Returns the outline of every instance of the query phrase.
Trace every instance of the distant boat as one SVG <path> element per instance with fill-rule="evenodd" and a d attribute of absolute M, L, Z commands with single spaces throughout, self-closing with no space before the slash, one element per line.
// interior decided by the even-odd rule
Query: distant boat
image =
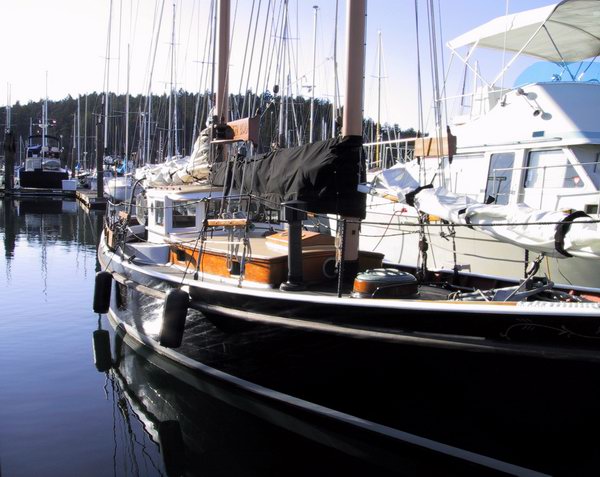
<path fill-rule="evenodd" d="M 19 170 L 18 179 L 21 188 L 52 189 L 62 189 L 63 185 L 62 181 L 69 179 L 68 171 L 62 166 L 61 157 L 62 149 L 59 137 L 48 135 L 33 135 L 28 138 L 26 150 L 25 165 Z"/>
<path fill-rule="evenodd" d="M 63 189 L 63 182 L 69 179 L 68 170 L 62 166 L 61 157 L 63 151 L 60 137 L 48 134 L 48 127 L 55 126 L 56 121 L 51 121 L 48 116 L 48 101 L 47 95 L 42 105 L 42 112 L 39 126 L 41 134 L 30 135 L 27 141 L 26 150 L 25 165 L 18 170 L 18 182 L 20 188 L 45 189 Z M 66 187 L 74 190 L 75 182 Z"/>

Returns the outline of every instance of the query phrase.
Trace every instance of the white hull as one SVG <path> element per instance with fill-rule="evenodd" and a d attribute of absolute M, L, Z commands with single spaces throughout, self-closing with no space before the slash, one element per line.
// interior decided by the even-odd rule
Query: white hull
<path fill-rule="evenodd" d="M 455 227 L 456 260 L 454 256 L 453 239 L 447 235 L 450 231 L 448 226 L 440 227 L 438 222 L 425 228 L 429 249 L 427 253 L 427 267 L 431 270 L 453 270 L 456 263 L 461 271 L 481 275 L 512 279 L 523 278 L 525 271 L 526 261 L 532 262 L 538 255 L 531 252 L 527 261 L 525 250 L 510 244 L 500 242 L 485 234 L 466 227 Z M 405 206 L 374 197 L 369 197 L 367 205 L 367 217 L 362 225 L 360 243 L 360 249 L 383 253 L 385 262 L 405 266 L 416 267 L 419 260 L 419 228 L 408 224 L 417 223 L 416 217 L 401 212 Z M 546 276 L 559 286 L 565 285 L 600 290 L 599 261 L 575 257 L 565 259 L 548 257 L 543 260 L 537 275 Z M 387 228 L 387 233 L 381 238 L 381 232 Z M 389 218 L 396 213 L 391 224 Z M 442 237 L 441 233 L 446 234 L 446 238 Z"/>

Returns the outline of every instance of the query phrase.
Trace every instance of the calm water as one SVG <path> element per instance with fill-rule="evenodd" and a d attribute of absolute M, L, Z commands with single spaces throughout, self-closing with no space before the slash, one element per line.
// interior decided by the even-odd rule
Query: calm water
<path fill-rule="evenodd" d="M 105 317 L 100 320 L 91 310 L 94 277 L 97 270 L 96 241 L 101 228 L 102 216 L 97 213 L 86 213 L 74 202 L 30 200 L 8 201 L 0 202 L 0 238 L 2 245 L 0 274 L 0 476 L 39 476 L 272 475 L 384 475 L 384 471 L 276 428 L 204 394 L 160 369 L 115 336 Z M 109 331 L 114 364 L 109 371 L 99 371 L 94 363 L 93 334 L 100 327 Z"/>

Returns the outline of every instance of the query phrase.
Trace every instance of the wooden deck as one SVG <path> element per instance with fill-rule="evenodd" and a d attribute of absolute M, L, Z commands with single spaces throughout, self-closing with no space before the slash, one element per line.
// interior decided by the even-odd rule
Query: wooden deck
<path fill-rule="evenodd" d="M 16 188 L 8 191 L 3 188 L 0 191 L 0 197 L 10 197 L 17 198 L 28 197 L 26 198 L 35 197 L 64 197 L 71 198 L 76 196 L 76 191 L 68 190 L 45 188 Z"/>
<path fill-rule="evenodd" d="M 97 198 L 97 191 L 93 191 L 88 189 L 78 189 L 75 194 L 78 201 L 87 209 L 97 210 L 98 209 L 105 209 L 107 202 L 107 198 L 105 197 Z"/>

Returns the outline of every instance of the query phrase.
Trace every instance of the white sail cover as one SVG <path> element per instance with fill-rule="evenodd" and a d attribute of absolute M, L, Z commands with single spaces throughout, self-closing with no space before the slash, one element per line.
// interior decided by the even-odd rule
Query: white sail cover
<path fill-rule="evenodd" d="M 554 62 L 573 62 L 595 57 L 600 54 L 600 0 L 565 0 L 557 4 L 499 17 L 456 38 L 446 44 L 452 51 L 465 46 L 475 46 L 516 52 Z"/>
<path fill-rule="evenodd" d="M 359 190 L 414 206 L 418 211 L 435 216 L 454 224 L 468 226 L 485 233 L 502 242 L 509 243 L 528 250 L 560 258 L 575 256 L 587 258 L 600 258 L 600 223 L 590 223 L 590 218 L 581 213 L 575 215 L 557 211 L 544 211 L 531 208 L 523 204 L 513 205 L 499 205 L 479 203 L 468 197 L 451 192 L 442 187 L 421 188 L 414 176 L 414 168 L 409 165 L 399 164 L 381 173 L 367 186 L 359 187 Z"/>
<path fill-rule="evenodd" d="M 158 165 L 148 165 L 137 169 L 135 175 L 137 179 L 144 178 L 145 186 L 177 185 L 195 183 L 206 180 L 210 170 L 208 162 L 209 142 L 209 129 L 207 128 L 200 133 L 194 145 L 191 156 L 182 157 L 178 156 L 169 159 L 163 163 Z"/>

